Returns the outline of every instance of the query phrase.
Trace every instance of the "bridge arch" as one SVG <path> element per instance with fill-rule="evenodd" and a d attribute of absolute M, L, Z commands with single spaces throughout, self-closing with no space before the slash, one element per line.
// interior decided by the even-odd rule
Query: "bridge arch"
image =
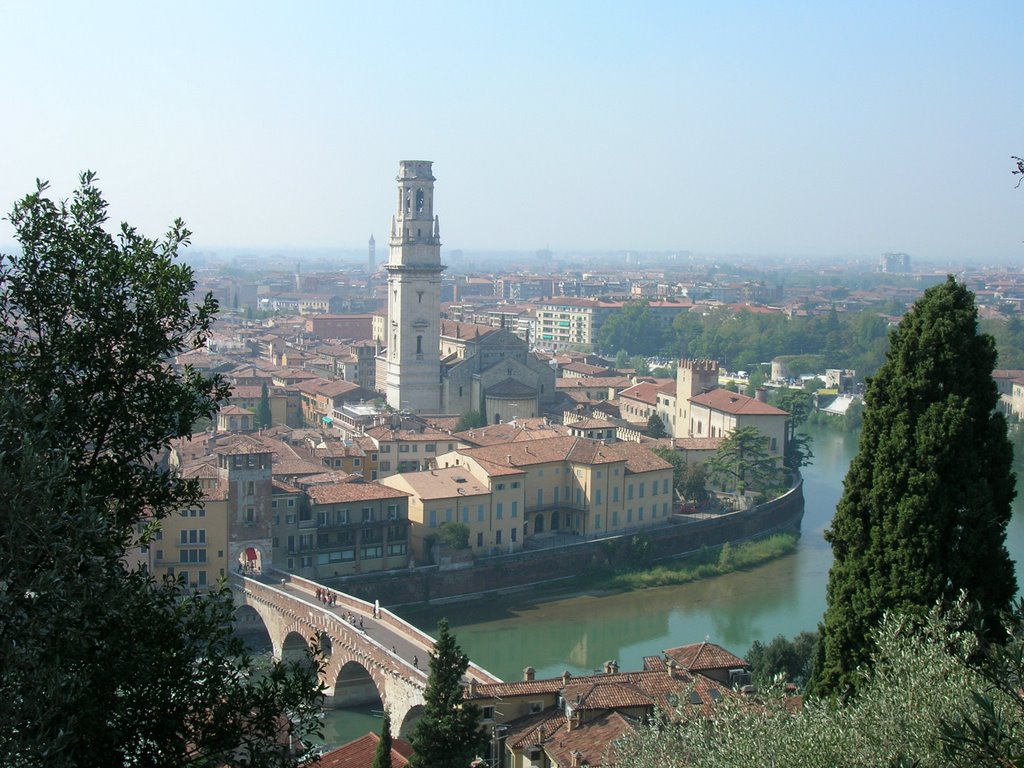
<path fill-rule="evenodd" d="M 417 723 L 422 717 L 424 710 L 424 706 L 418 703 L 409 709 L 398 727 L 399 729 L 398 734 L 400 738 L 407 739 L 411 736 Z"/>
<path fill-rule="evenodd" d="M 385 709 L 385 703 L 377 681 L 367 667 L 357 661 L 351 660 L 341 665 L 333 681 L 333 695 L 330 703 L 335 707 L 345 707 L 361 705 L 370 705 L 372 709 Z"/>
<path fill-rule="evenodd" d="M 255 579 L 232 574 L 230 581 L 237 605 L 251 607 L 265 623 L 277 659 L 304 657 L 307 646 L 318 638 L 325 653 L 320 674 L 328 707 L 342 705 L 360 699 L 377 703 L 391 713 L 393 735 L 408 734 L 421 715 L 426 681 L 423 665 L 433 644 L 432 638 L 393 614 L 370 603 L 338 592 L 338 607 L 325 607 L 314 595 L 321 585 L 282 572 L 272 572 L 272 576 Z M 497 678 L 472 664 L 469 675 L 482 682 L 498 682 Z M 421 663 L 418 667 L 411 662 L 417 654 Z M 367 620 L 365 627 L 356 617 Z"/>
<path fill-rule="evenodd" d="M 308 654 L 311 647 L 311 643 L 314 638 L 305 636 L 301 629 L 293 629 L 286 634 L 282 640 L 280 654 L 275 654 L 275 658 L 288 662 L 295 662 L 303 664 L 313 664 Z"/>
<path fill-rule="evenodd" d="M 233 617 L 233 631 L 244 643 L 247 650 L 251 653 L 259 653 L 273 648 L 273 642 L 271 633 L 264 618 L 256 609 L 249 605 L 241 605 L 236 607 Z"/>

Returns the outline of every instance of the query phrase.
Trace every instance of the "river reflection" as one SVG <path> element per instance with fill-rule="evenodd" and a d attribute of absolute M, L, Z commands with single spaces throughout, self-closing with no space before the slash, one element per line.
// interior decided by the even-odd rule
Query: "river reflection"
<path fill-rule="evenodd" d="M 606 660 L 616 659 L 623 670 L 639 669 L 645 655 L 657 655 L 665 648 L 708 639 L 743 655 L 754 640 L 767 641 L 779 634 L 788 636 L 817 627 L 825 607 L 825 588 L 832 555 L 823 535 L 830 523 L 850 461 L 857 448 L 856 437 L 811 427 L 815 460 L 804 472 L 805 513 L 800 541 L 796 553 L 747 572 L 739 572 L 696 583 L 607 595 L 580 595 L 542 602 L 534 596 L 510 596 L 497 605 L 472 602 L 403 611 L 403 616 L 429 632 L 441 616 L 448 618 L 463 648 L 474 661 L 503 679 L 519 679 L 525 666 L 535 666 L 538 676 L 556 676 L 564 670 L 581 674 L 600 668 Z M 1024 581 L 1020 562 L 1024 551 L 1024 502 L 1018 500 L 1007 540 L 1012 555 L 1018 560 L 1018 582 Z"/>
<path fill-rule="evenodd" d="M 523 667 L 534 666 L 539 677 L 558 676 L 565 670 L 581 675 L 599 669 L 606 660 L 617 659 L 623 672 L 641 668 L 643 656 L 658 655 L 663 649 L 709 638 L 742 656 L 754 640 L 767 641 L 779 634 L 788 636 L 817 627 L 825 607 L 825 590 L 832 554 L 822 535 L 830 523 L 850 460 L 858 448 L 856 437 L 812 427 L 814 463 L 804 470 L 805 513 L 797 552 L 750 571 L 739 572 L 696 583 L 606 595 L 583 594 L 559 599 L 528 594 L 399 611 L 402 616 L 426 631 L 433 632 L 440 617 L 447 617 L 463 649 L 477 663 L 505 680 L 521 679 Z M 1024 500 L 1017 499 L 1007 537 L 1008 548 L 1017 561 L 1018 585 L 1024 582 Z M 340 718 L 329 713 L 328 722 Z"/>

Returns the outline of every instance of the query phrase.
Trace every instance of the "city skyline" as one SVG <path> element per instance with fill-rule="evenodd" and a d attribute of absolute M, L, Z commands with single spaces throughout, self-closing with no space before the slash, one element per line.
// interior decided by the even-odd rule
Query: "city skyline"
<path fill-rule="evenodd" d="M 1024 107 L 1012 96 L 1024 70 L 1014 33 L 1024 19 L 1024 8 L 1013 4 L 828 7 L 646 3 L 628 8 L 575 4 L 498 6 L 393 4 L 386 8 L 317 4 L 297 9 L 256 2 L 166 7 L 104 2 L 92 6 L 0 4 L 0 60 L 7 71 L 13 115 L 0 129 L 7 150 L 0 182 L 0 210 L 33 189 L 35 177 L 47 178 L 58 195 L 70 194 L 80 170 L 94 169 L 115 213 L 155 237 L 178 215 L 194 230 L 194 248 L 359 250 L 372 234 L 383 243 L 393 208 L 393 176 L 399 160 L 433 160 L 444 250 L 655 251 L 871 258 L 896 250 L 922 261 L 1022 263 L 1021 191 L 1015 190 L 1010 155 L 1024 153 L 1019 133 Z M 0 247 L 11 247 L 11 227 L 1 223 Z"/>

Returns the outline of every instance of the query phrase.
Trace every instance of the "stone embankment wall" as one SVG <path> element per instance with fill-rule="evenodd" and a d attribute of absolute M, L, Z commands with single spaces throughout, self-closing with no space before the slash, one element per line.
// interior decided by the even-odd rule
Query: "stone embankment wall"
<path fill-rule="evenodd" d="M 327 582 L 330 586 L 367 601 L 377 600 L 391 606 L 442 600 L 519 588 L 598 571 L 610 565 L 617 565 L 628 561 L 631 534 L 595 540 L 583 540 L 559 547 L 539 549 L 479 559 L 473 567 L 456 570 L 443 570 L 435 566 L 333 579 Z M 799 531 L 804 509 L 802 480 L 783 496 L 751 509 L 697 519 L 648 530 L 650 559 L 652 563 L 676 558 L 725 543 L 760 538 L 784 531 Z"/>

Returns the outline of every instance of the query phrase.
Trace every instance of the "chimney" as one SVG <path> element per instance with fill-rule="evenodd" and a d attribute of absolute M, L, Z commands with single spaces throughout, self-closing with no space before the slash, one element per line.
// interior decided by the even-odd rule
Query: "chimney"
<path fill-rule="evenodd" d="M 563 687 L 568 686 L 569 682 L 572 676 L 570 672 L 567 670 L 562 673 L 562 683 Z"/>
<path fill-rule="evenodd" d="M 755 390 L 755 400 L 759 402 L 766 402 L 766 389 L 763 387 L 757 387 Z"/>
<path fill-rule="evenodd" d="M 614 660 L 609 660 L 604 663 L 604 673 L 609 675 L 614 673 L 617 669 L 617 666 Z"/>
<path fill-rule="evenodd" d="M 570 768 L 580 768 L 582 755 L 578 750 L 573 750 L 570 754 L 571 761 Z"/>
<path fill-rule="evenodd" d="M 677 664 L 675 660 L 671 658 L 667 660 L 667 669 L 669 677 L 675 679 L 676 675 Z"/>
<path fill-rule="evenodd" d="M 531 666 L 526 666 L 523 671 L 523 681 L 533 681 L 535 678 L 535 669 Z"/>
<path fill-rule="evenodd" d="M 468 685 L 468 694 L 473 697 L 476 693 L 476 680 L 470 677 Z"/>

